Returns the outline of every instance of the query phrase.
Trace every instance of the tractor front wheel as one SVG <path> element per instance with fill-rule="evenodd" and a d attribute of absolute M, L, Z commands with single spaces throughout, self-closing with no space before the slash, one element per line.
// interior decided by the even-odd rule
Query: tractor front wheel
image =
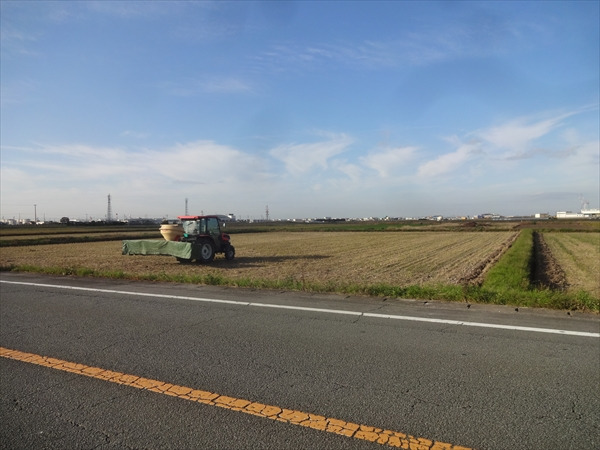
<path fill-rule="evenodd" d="M 229 245 L 225 250 L 225 256 L 226 260 L 233 260 L 235 256 L 235 248 L 231 245 Z"/>
<path fill-rule="evenodd" d="M 213 243 L 208 240 L 203 240 L 198 244 L 200 247 L 198 262 L 205 263 L 211 263 L 213 260 L 215 255 L 215 251 Z"/>

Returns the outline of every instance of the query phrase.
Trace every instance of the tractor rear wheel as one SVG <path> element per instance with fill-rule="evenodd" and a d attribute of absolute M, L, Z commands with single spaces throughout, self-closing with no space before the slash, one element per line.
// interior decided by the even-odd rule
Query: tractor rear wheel
<path fill-rule="evenodd" d="M 210 263 L 213 261 L 215 254 L 214 244 L 208 239 L 204 239 L 198 243 L 200 248 L 198 262 L 205 263 Z"/>

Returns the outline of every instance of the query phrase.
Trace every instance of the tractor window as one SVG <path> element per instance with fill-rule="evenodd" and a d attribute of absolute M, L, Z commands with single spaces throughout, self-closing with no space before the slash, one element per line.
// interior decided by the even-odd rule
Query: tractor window
<path fill-rule="evenodd" d="M 212 235 L 219 234 L 220 230 L 219 231 L 219 226 L 218 219 L 214 218 L 208 218 L 207 221 L 207 229 L 208 233 Z"/>
<path fill-rule="evenodd" d="M 182 225 L 183 227 L 184 233 L 188 234 L 189 235 L 194 235 L 198 234 L 198 223 L 195 221 L 183 221 Z"/>
<path fill-rule="evenodd" d="M 195 220 L 183 221 L 182 225 L 185 233 L 191 236 L 202 234 L 206 234 L 206 222 L 204 218 L 200 220 Z"/>

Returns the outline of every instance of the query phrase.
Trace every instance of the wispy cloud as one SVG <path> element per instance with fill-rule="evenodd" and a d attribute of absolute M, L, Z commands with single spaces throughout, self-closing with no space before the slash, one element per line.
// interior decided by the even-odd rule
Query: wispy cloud
<path fill-rule="evenodd" d="M 171 1 L 167 2 L 151 1 L 101 1 L 88 1 L 83 4 L 92 12 L 104 14 L 113 17 L 124 19 L 149 18 L 162 17 L 166 14 L 170 14 L 179 13 L 189 6 L 190 2 L 182 1 Z M 208 8 L 210 2 L 196 2 L 201 4 L 206 3 Z"/>
<path fill-rule="evenodd" d="M 539 147 L 528 149 L 518 152 L 513 153 L 504 157 L 504 159 L 508 161 L 523 160 L 529 159 L 537 157 L 544 157 L 562 159 L 577 154 L 578 146 L 575 147 L 560 148 L 559 150 L 555 150 Z"/>
<path fill-rule="evenodd" d="M 34 49 L 35 44 L 40 38 L 40 32 L 27 32 L 21 31 L 13 26 L 3 23 L 0 32 L 0 43 L 2 50 L 3 59 L 14 55 L 25 56 L 37 56 L 38 52 Z"/>
<path fill-rule="evenodd" d="M 121 131 L 120 136 L 124 137 L 128 137 L 138 139 L 147 139 L 150 135 L 149 133 L 131 130 L 126 130 L 122 132 Z"/>
<path fill-rule="evenodd" d="M 481 151 L 481 146 L 479 142 L 475 141 L 464 143 L 458 143 L 458 138 L 453 138 L 450 140 L 459 146 L 455 151 L 440 155 L 440 156 L 432 160 L 422 164 L 418 168 L 417 175 L 422 178 L 434 177 L 446 174 L 455 171 L 473 158 L 473 156 L 479 154 Z"/>
<path fill-rule="evenodd" d="M 0 105 L 4 106 L 15 104 L 25 103 L 31 100 L 31 94 L 35 92 L 38 88 L 38 84 L 36 82 L 29 79 L 19 79 L 21 80 L 9 82 L 0 81 L 1 85 Z"/>
<path fill-rule="evenodd" d="M 215 78 L 206 80 L 201 83 L 201 88 L 204 92 L 211 93 L 251 93 L 253 90 L 249 83 L 239 78 L 229 77 L 223 78 Z"/>
<path fill-rule="evenodd" d="M 204 94 L 249 94 L 255 92 L 251 83 L 238 76 L 225 76 L 221 77 L 215 76 L 207 76 L 205 77 L 184 79 L 175 81 L 168 81 L 157 84 L 158 88 L 165 91 L 170 95 L 181 97 L 192 97 Z"/>
<path fill-rule="evenodd" d="M 428 28 L 421 28 L 417 30 L 408 29 L 389 39 L 368 38 L 355 41 L 343 40 L 315 42 L 282 42 L 272 43 L 268 48 L 250 57 L 256 67 L 276 72 L 304 69 L 322 69 L 334 66 L 360 68 L 371 70 L 423 66 L 460 58 L 484 56 L 488 58 L 496 54 L 503 54 L 507 49 L 515 46 L 515 41 L 527 43 L 536 37 L 534 24 L 527 22 L 516 22 L 510 23 L 498 19 L 488 14 L 474 17 L 457 17 L 454 21 L 447 23 L 436 23 Z"/>
<path fill-rule="evenodd" d="M 586 142 L 572 130 L 565 128 L 568 118 L 591 110 L 587 107 L 563 113 L 550 115 L 543 113 L 536 116 L 517 117 L 500 124 L 466 133 L 463 137 L 453 136 L 444 139 L 453 149 L 419 165 L 417 175 L 422 178 L 434 177 L 449 174 L 463 168 L 476 170 L 476 165 L 485 164 L 488 169 L 513 167 L 520 161 L 534 158 L 550 160 L 560 159 L 567 167 L 584 158 L 588 163 L 595 164 L 590 155 L 596 155 L 596 163 L 597 167 L 598 142 Z M 557 131 L 564 130 L 562 134 Z"/>
<path fill-rule="evenodd" d="M 393 46 L 385 42 L 366 41 L 359 43 L 348 42 L 342 43 L 289 43 L 285 42 L 274 44 L 264 51 L 254 55 L 249 58 L 255 69 L 275 73 L 279 72 L 294 71 L 301 69 L 321 69 L 333 66 L 356 66 L 373 69 L 396 66 L 400 64 L 401 60 L 395 52 Z"/>
<path fill-rule="evenodd" d="M 511 157 L 515 153 L 522 153 L 534 142 L 538 139 L 550 133 L 563 124 L 563 120 L 578 113 L 576 112 L 569 112 L 541 120 L 528 117 L 523 117 L 515 119 L 501 125 L 474 132 L 473 134 L 479 137 L 498 150 L 507 151 Z"/>

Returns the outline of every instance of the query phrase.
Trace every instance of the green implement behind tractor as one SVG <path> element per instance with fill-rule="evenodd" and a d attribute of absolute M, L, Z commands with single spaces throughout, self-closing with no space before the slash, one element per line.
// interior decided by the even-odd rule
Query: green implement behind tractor
<path fill-rule="evenodd" d="M 231 244 L 229 235 L 221 231 L 221 223 L 218 216 L 179 216 L 182 225 L 161 225 L 161 231 L 165 240 L 124 240 L 122 254 L 133 255 L 161 255 L 174 256 L 182 263 L 189 263 L 195 261 L 201 263 L 211 263 L 217 253 L 223 253 L 227 261 L 235 258 L 235 248 Z"/>

